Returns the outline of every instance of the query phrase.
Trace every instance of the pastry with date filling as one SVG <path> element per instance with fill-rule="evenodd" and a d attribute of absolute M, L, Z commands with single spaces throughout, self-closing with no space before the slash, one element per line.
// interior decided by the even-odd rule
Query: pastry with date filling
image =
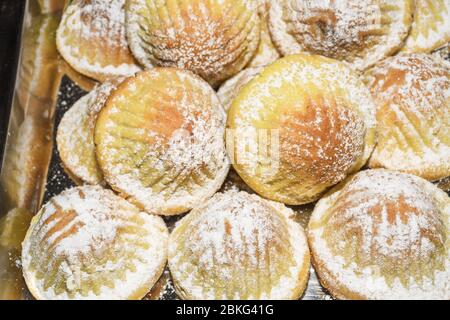
<path fill-rule="evenodd" d="M 102 85 L 96 88 L 78 101 L 67 111 L 58 127 L 57 136 L 57 145 L 59 153 L 64 169 L 72 179 L 78 184 L 101 184 L 103 181 L 103 174 L 98 166 L 95 153 L 94 136 L 94 129 L 98 113 L 104 105 L 107 99 L 111 93 L 123 79 L 119 78 L 114 80 L 106 82 Z"/>
<path fill-rule="evenodd" d="M 379 169 L 360 172 L 334 189 L 317 204 L 309 224 L 308 236 L 314 265 L 322 284 L 336 299 L 450 299 L 450 200 L 447 194 L 426 180 L 415 176 L 397 172 Z"/>
<path fill-rule="evenodd" d="M 125 0 L 73 0 L 65 10 L 56 36 L 58 49 L 64 59 L 78 72 L 101 82 L 120 76 L 127 76 L 135 73 L 140 70 L 129 49 L 126 37 L 125 22 Z"/>
<path fill-rule="evenodd" d="M 310 256 L 305 234 L 301 225 L 293 220 L 294 212 L 282 204 L 269 201 L 249 193 L 232 190 L 225 193 L 218 193 L 206 203 L 195 209 L 178 223 L 169 240 L 169 266 L 174 282 L 177 294 L 183 299 L 209 299 L 214 300 L 235 299 L 239 300 L 268 299 L 299 299 L 304 292 L 308 279 L 310 263 Z"/>
<path fill-rule="evenodd" d="M 222 186 L 230 167 L 225 147 L 225 114 L 214 90 L 201 78 L 188 71 L 170 68 L 153 68 L 125 80 L 112 94 L 99 114 L 95 130 L 95 139 L 97 159 L 107 182 L 131 202 L 151 213 L 161 215 L 175 215 L 184 213 L 210 198 Z"/>
<path fill-rule="evenodd" d="M 258 13 L 258 0 L 181 0 L 174 4 L 170 1 L 142 0 L 128 0 L 127 5 L 127 32 L 131 50 L 138 61 L 147 68 L 154 66 L 171 67 L 176 67 L 189 70 L 201 76 L 215 87 L 223 81 L 239 72 L 250 62 L 258 47 L 260 36 L 260 19 Z"/>
<path fill-rule="evenodd" d="M 23 273 L 28 287 L 35 298 L 41 300 L 78 299 L 141 299 L 149 292 L 163 272 L 167 259 L 168 229 L 161 218 L 141 211 L 109 190 L 96 186 L 86 186 L 68 190 L 50 200 L 33 219 L 23 244 L 22 255 Z"/>
<path fill-rule="evenodd" d="M 270 34 L 268 22 L 269 20 L 269 14 L 270 4 L 271 0 L 258 0 L 259 4 L 259 11 L 261 22 L 261 27 L 260 42 L 256 53 L 250 62 L 247 66 L 251 68 L 257 67 L 264 66 L 273 62 L 280 58 L 280 54 L 274 45 Z"/>
<path fill-rule="evenodd" d="M 400 171 L 420 176 L 431 181 L 440 180 L 450 176 L 450 65 L 441 59 L 428 54 L 402 54 L 387 59 L 366 73 L 366 79 L 367 83 L 372 92 L 377 104 L 378 136 L 378 142 L 369 164 L 373 168 L 383 168 Z"/>
<path fill-rule="evenodd" d="M 227 137 L 228 149 L 235 169 L 247 184 L 259 194 L 269 199 L 291 205 L 298 205 L 314 202 L 329 188 L 342 181 L 350 174 L 357 172 L 367 161 L 373 150 L 376 138 L 375 131 L 375 106 L 369 90 L 364 85 L 356 73 L 341 62 L 324 57 L 304 54 L 286 57 L 265 68 L 259 75 L 242 89 L 234 100 L 228 115 L 228 127 L 232 137 Z"/>
<path fill-rule="evenodd" d="M 450 0 L 416 0 L 416 6 L 413 23 L 409 37 L 408 36 L 404 50 L 410 52 L 422 52 L 429 53 L 438 48 L 450 42 Z"/>
<path fill-rule="evenodd" d="M 322 55 L 332 58 L 349 62 L 358 70 L 365 70 L 386 57 L 391 55 L 403 46 L 404 41 L 411 27 L 414 4 L 413 0 L 348 0 L 344 1 L 296 0 L 278 0 L 271 3 L 269 26 L 273 40 L 276 46 L 283 55 L 287 55 L 305 52 Z"/>

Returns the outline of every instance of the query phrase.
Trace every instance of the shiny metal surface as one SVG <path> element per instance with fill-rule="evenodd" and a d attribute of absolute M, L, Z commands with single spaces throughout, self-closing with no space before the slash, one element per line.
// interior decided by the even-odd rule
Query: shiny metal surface
<path fill-rule="evenodd" d="M 79 74 L 65 63 L 58 55 L 55 42 L 55 34 L 63 8 L 64 0 L 28 0 L 26 8 L 18 76 L 16 82 L 8 128 L 8 133 L 3 162 L 0 173 L 0 299 L 32 299 L 23 280 L 20 265 L 20 256 L 21 244 L 31 219 L 45 201 L 64 190 L 74 185 L 62 167 L 55 146 L 55 129 L 65 112 L 81 97 L 95 86 L 96 82 Z M 167 270 L 161 279 L 146 299 L 177 299 L 170 280 L 170 274 Z M 310 282 L 304 299 L 330 299 L 319 284 L 312 268 Z M 297 208 L 299 221 L 306 226 L 311 211 L 311 207 Z M 165 219 L 169 226 L 173 226 L 176 219 Z M 235 178 L 227 182 L 232 184 Z"/>

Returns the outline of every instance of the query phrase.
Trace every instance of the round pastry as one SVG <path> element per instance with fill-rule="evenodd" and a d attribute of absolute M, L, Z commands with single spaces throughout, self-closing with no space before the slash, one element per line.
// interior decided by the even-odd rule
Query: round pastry
<path fill-rule="evenodd" d="M 81 299 L 141 299 L 147 294 L 162 274 L 167 260 L 168 231 L 162 219 L 142 212 L 125 200 L 98 186 L 86 186 L 68 190 L 50 200 L 33 220 L 23 243 L 22 256 L 23 273 L 28 287 L 35 298 L 40 300 Z"/>
<path fill-rule="evenodd" d="M 73 107 L 66 112 L 58 128 L 56 141 L 59 153 L 64 168 L 72 179 L 79 184 L 101 184 L 103 181 L 103 175 L 98 166 L 95 153 L 94 136 L 94 129 L 97 115 L 105 103 L 111 93 L 123 79 L 117 79 L 106 83 L 95 89 L 75 103 Z"/>
<path fill-rule="evenodd" d="M 369 164 L 373 168 L 387 168 L 417 175 L 432 181 L 441 179 L 450 176 L 450 65 L 440 59 L 427 54 L 403 54 L 385 60 L 366 74 L 366 80 L 376 100 L 378 109 L 377 114 L 379 140 Z"/>
<path fill-rule="evenodd" d="M 230 191 L 222 194 L 216 194 L 210 201 L 195 209 L 178 223 L 169 240 L 169 266 L 174 282 L 177 294 L 183 299 L 213 299 L 217 300 L 234 299 L 240 300 L 267 299 L 298 299 L 302 296 L 308 280 L 310 259 L 305 233 L 300 225 L 293 221 L 294 212 L 281 204 L 265 200 L 255 195 L 251 195 L 245 192 Z"/>
<path fill-rule="evenodd" d="M 78 72 L 102 82 L 120 76 L 130 75 L 140 70 L 133 57 L 128 47 L 125 28 L 125 0 L 73 0 L 65 10 L 56 37 L 58 49 L 65 60 Z"/>
<path fill-rule="evenodd" d="M 226 112 L 228 112 L 230 108 L 232 103 L 239 93 L 242 88 L 258 75 L 259 75 L 265 67 L 257 67 L 255 68 L 249 68 L 245 69 L 239 73 L 235 76 L 223 83 L 219 90 L 217 94 Z"/>
<path fill-rule="evenodd" d="M 375 127 L 375 107 L 370 93 L 354 72 L 343 63 L 322 56 L 302 55 L 293 55 L 279 60 L 263 70 L 261 74 L 242 89 L 233 103 L 228 116 L 228 126 L 232 135 L 227 138 L 228 149 L 235 169 L 248 185 L 261 195 L 269 199 L 292 205 L 306 204 L 315 201 L 330 187 L 344 180 L 348 175 L 357 171 L 366 163 L 372 152 L 376 140 Z"/>
<path fill-rule="evenodd" d="M 215 87 L 244 68 L 254 55 L 259 44 L 260 30 L 260 23 L 257 7 L 257 0 L 181 0 L 175 5 L 168 1 L 142 0 L 129 0 L 127 4 L 127 31 L 131 49 L 138 61 L 149 69 L 153 66 L 174 67 L 190 70 L 202 77 Z"/>
<path fill-rule="evenodd" d="M 450 42 L 450 0 L 416 0 L 416 6 L 413 23 L 409 37 L 408 36 L 404 50 L 410 52 L 424 52 L 429 53 L 438 48 Z"/>
<path fill-rule="evenodd" d="M 271 3 L 269 26 L 274 43 L 283 55 L 287 55 L 305 52 L 322 55 L 339 60 L 344 60 L 350 63 L 358 70 L 364 70 L 401 48 L 412 24 L 413 0 L 358 0 L 336 1 L 302 0 L 278 0 Z"/>
<path fill-rule="evenodd" d="M 154 68 L 125 80 L 111 96 L 99 115 L 95 131 L 97 158 L 106 180 L 113 188 L 138 206 L 153 214 L 164 215 L 174 215 L 184 213 L 211 197 L 220 188 L 226 177 L 230 166 L 224 143 L 225 125 L 225 115 L 219 100 L 211 87 L 204 81 L 190 72 L 171 68 Z"/>
<path fill-rule="evenodd" d="M 380 169 L 360 172 L 332 191 L 317 204 L 309 224 L 308 236 L 314 264 L 322 284 L 337 299 L 450 299 L 450 200 L 447 194 L 422 178 L 402 173 Z"/>
<path fill-rule="evenodd" d="M 270 4 L 270 0 L 258 0 L 259 4 L 259 11 L 261 22 L 261 27 L 260 42 L 256 53 L 250 62 L 247 66 L 252 68 L 267 65 L 275 61 L 280 58 L 280 55 L 273 43 L 271 37 L 268 24 Z"/>

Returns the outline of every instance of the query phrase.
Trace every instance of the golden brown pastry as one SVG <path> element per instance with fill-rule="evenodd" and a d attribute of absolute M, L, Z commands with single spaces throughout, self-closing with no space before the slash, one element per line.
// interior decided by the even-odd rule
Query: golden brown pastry
<path fill-rule="evenodd" d="M 257 0 L 182 0 L 175 3 L 171 1 L 141 0 L 129 0 L 127 4 L 127 29 L 131 50 L 138 61 L 147 68 L 154 66 L 176 67 L 190 70 L 204 78 L 213 86 L 217 86 L 223 81 L 237 73 L 247 65 L 255 53 L 259 43 L 260 31 L 260 20 L 258 15 Z"/>
<path fill-rule="evenodd" d="M 73 0 L 66 8 L 57 32 L 57 42 L 58 50 L 66 61 L 78 72 L 102 82 L 121 76 L 127 76 L 135 73 L 141 69 L 136 63 L 128 47 L 125 26 L 125 0 Z"/>
<path fill-rule="evenodd" d="M 224 82 L 220 88 L 217 93 L 220 100 L 226 112 L 228 112 L 232 104 L 232 103 L 239 93 L 241 89 L 245 87 L 248 83 L 261 73 L 264 67 L 258 67 L 254 68 L 249 68 L 245 69 L 230 79 Z"/>
<path fill-rule="evenodd" d="M 330 187 L 344 180 L 348 175 L 357 171 L 365 164 L 372 152 L 375 142 L 375 106 L 369 91 L 355 73 L 342 62 L 320 56 L 304 55 L 293 55 L 279 60 L 263 70 L 261 74 L 242 89 L 232 104 L 228 117 L 228 126 L 230 135 L 227 139 L 228 149 L 234 168 L 249 186 L 261 195 L 269 199 L 292 205 L 299 205 L 315 201 Z"/>
<path fill-rule="evenodd" d="M 123 79 L 121 78 L 103 84 L 95 89 L 75 103 L 66 113 L 61 121 L 58 128 L 56 140 L 59 153 L 64 168 L 72 179 L 79 184 L 99 184 L 103 183 L 103 175 L 98 165 L 95 153 L 94 136 L 94 129 L 98 113 L 104 105 L 106 101 L 111 93 Z"/>
<path fill-rule="evenodd" d="M 95 130 L 95 138 L 97 159 L 107 181 L 113 188 L 135 204 L 149 212 L 160 215 L 175 215 L 184 213 L 211 197 L 222 185 L 227 175 L 230 166 L 225 147 L 225 115 L 219 100 L 214 91 L 204 80 L 188 71 L 169 68 L 154 68 L 127 79 L 113 93 L 99 114 Z"/>
<path fill-rule="evenodd" d="M 322 284 L 337 299 L 450 299 L 450 200 L 447 194 L 425 180 L 415 176 L 382 169 L 360 172 L 333 190 L 317 204 L 309 224 L 308 238 L 313 258 L 313 262 Z"/>
<path fill-rule="evenodd" d="M 308 278 L 310 262 L 309 252 L 304 232 L 301 226 L 293 220 L 294 212 L 281 204 L 265 200 L 255 195 L 251 195 L 245 192 L 229 191 L 222 194 L 217 194 L 208 202 L 195 209 L 178 223 L 169 240 L 169 266 L 174 282 L 177 294 L 183 299 L 214 299 L 218 300 L 231 299 L 245 300 L 256 299 L 300 299 L 305 289 Z"/>
<path fill-rule="evenodd" d="M 427 54 L 403 54 L 385 60 L 366 74 L 366 80 L 376 100 L 379 139 L 377 145 L 370 161 L 370 167 L 397 170 L 417 175 L 432 181 L 441 179 L 450 176 L 450 65 L 440 59 Z"/>
<path fill-rule="evenodd" d="M 434 50 L 450 42 L 450 0 L 416 0 L 415 3 L 416 7 L 411 31 L 409 36 L 408 36 L 404 50 L 408 52 L 421 52 L 430 53 Z"/>
<path fill-rule="evenodd" d="M 271 3 L 270 20 L 269 25 L 273 41 L 281 53 L 285 55 L 307 52 L 349 62 L 358 70 L 364 70 L 386 57 L 394 53 L 403 46 L 406 37 L 411 27 L 414 0 L 327 0 L 278 0 Z"/>
<path fill-rule="evenodd" d="M 22 256 L 23 273 L 29 289 L 35 298 L 40 300 L 81 299 L 141 299 L 146 295 L 162 274 L 167 260 L 167 249 L 168 231 L 162 219 L 143 212 L 110 191 L 97 186 L 87 186 L 68 190 L 50 200 L 33 220 L 23 243 Z"/>

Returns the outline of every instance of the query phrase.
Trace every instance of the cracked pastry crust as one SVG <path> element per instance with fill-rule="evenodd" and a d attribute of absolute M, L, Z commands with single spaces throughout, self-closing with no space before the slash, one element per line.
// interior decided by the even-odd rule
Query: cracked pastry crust
<path fill-rule="evenodd" d="M 230 165 L 225 148 L 225 114 L 214 90 L 201 78 L 188 71 L 169 68 L 153 68 L 126 79 L 112 94 L 99 114 L 95 130 L 96 153 L 99 164 L 109 185 L 133 203 L 151 213 L 161 215 L 175 215 L 184 213 L 211 197 L 222 185 L 228 173 Z"/>
<path fill-rule="evenodd" d="M 33 296 L 38 300 L 85 299 L 141 299 L 149 292 L 163 272 L 167 259 L 168 231 L 164 221 L 159 217 L 153 216 L 141 211 L 109 190 L 96 186 L 86 186 L 68 190 L 50 200 L 33 219 L 22 246 L 22 262 L 24 278 Z"/>
<path fill-rule="evenodd" d="M 345 179 L 348 175 L 357 171 L 366 163 L 373 150 L 376 138 L 375 129 L 375 106 L 369 90 L 365 86 L 356 73 L 341 62 L 320 56 L 304 55 L 291 55 L 281 59 L 264 69 L 261 74 L 243 88 L 234 101 L 228 114 L 228 127 L 233 135 L 227 140 L 229 153 L 235 170 L 252 189 L 268 199 L 292 205 L 300 205 L 315 201 L 329 188 Z"/>
<path fill-rule="evenodd" d="M 400 171 L 420 176 L 431 181 L 439 180 L 450 176 L 450 65 L 441 59 L 427 54 L 404 54 L 387 59 L 366 73 L 366 81 L 373 94 L 377 105 L 378 135 L 378 142 L 369 164 L 372 168 L 383 168 Z"/>
<path fill-rule="evenodd" d="M 215 87 L 244 68 L 251 60 L 257 49 L 260 37 L 260 19 L 258 13 L 258 0 L 183 0 L 176 3 L 172 1 L 140 0 L 129 0 L 127 4 L 127 26 L 128 40 L 132 51 L 137 60 L 148 69 L 154 66 L 167 67 L 175 67 L 189 70 L 199 75 Z"/>
<path fill-rule="evenodd" d="M 337 299 L 450 299 L 450 200 L 447 194 L 426 180 L 415 176 L 383 169 L 361 171 L 337 187 L 320 200 L 315 209 L 309 224 L 308 239 L 312 253 L 313 263 L 323 286 Z"/>
<path fill-rule="evenodd" d="M 355 0 L 343 1 L 331 0 L 327 1 L 311 0 L 278 0 L 271 3 L 269 26 L 274 44 L 283 55 L 287 55 L 305 52 L 322 55 L 339 60 L 346 61 L 353 65 L 357 70 L 365 70 L 400 49 L 403 45 L 411 26 L 414 6 L 413 0 Z"/>
<path fill-rule="evenodd" d="M 245 300 L 274 299 L 299 299 L 305 290 L 309 275 L 310 257 L 305 234 L 300 224 L 294 221 L 294 212 L 281 204 L 269 201 L 242 191 L 231 190 L 227 192 L 217 194 L 208 202 L 195 209 L 178 223 L 169 240 L 169 266 L 174 282 L 177 294 L 183 299 L 214 299 L 218 300 L 231 299 Z"/>
<path fill-rule="evenodd" d="M 136 73 L 140 69 L 130 51 L 127 43 L 125 25 L 125 0 L 73 0 L 65 10 L 56 37 L 57 47 L 63 58 L 78 72 L 96 80 L 102 82 L 121 76 L 127 76 Z"/>

